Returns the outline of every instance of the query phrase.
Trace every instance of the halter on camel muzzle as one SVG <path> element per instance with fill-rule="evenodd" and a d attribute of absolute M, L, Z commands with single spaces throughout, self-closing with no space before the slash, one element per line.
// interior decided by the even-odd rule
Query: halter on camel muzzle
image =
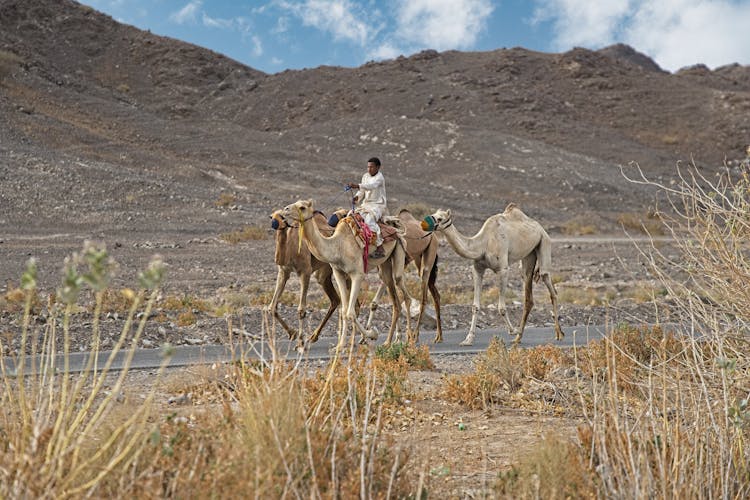
<path fill-rule="evenodd" d="M 276 214 L 272 215 L 271 216 L 271 228 L 275 231 L 283 229 L 286 229 L 289 225 L 280 215 Z M 283 222 L 283 227 L 282 225 Z"/>
<path fill-rule="evenodd" d="M 338 213 L 333 213 L 328 219 L 328 225 L 331 227 L 337 227 L 338 224 L 341 219 L 341 218 Z"/>
<path fill-rule="evenodd" d="M 423 230 L 428 232 L 432 232 L 436 230 L 437 224 L 433 216 L 432 215 L 428 215 L 422 220 L 420 225 Z"/>

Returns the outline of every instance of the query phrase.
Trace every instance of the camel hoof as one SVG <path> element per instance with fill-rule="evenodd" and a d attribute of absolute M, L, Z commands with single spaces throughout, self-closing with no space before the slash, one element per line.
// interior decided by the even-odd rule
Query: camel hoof
<path fill-rule="evenodd" d="M 461 342 L 458 344 L 461 346 L 469 346 L 473 345 L 473 339 L 466 338 L 468 339 L 465 339 Z"/>
<path fill-rule="evenodd" d="M 436 336 L 433 342 L 436 343 L 442 343 L 443 341 L 443 340 L 442 336 Z"/>

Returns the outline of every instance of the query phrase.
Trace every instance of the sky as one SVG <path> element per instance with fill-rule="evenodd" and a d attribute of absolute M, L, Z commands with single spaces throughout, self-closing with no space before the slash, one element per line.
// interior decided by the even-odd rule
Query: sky
<path fill-rule="evenodd" d="M 595 50 L 616 43 L 625 43 L 650 57 L 664 69 L 671 71 L 696 64 L 704 64 L 712 69 L 730 63 L 750 64 L 750 0 L 78 0 L 124 23 L 208 48 L 265 73 L 275 73 L 288 69 L 314 68 L 322 65 L 356 67 L 366 63 L 410 55 L 425 49 L 479 51 L 518 47 L 545 52 L 563 52 L 579 46 Z"/>

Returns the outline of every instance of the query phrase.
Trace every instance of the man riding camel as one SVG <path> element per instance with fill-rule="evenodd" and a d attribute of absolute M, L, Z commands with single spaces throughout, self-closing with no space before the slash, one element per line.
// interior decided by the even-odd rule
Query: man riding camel
<path fill-rule="evenodd" d="M 355 211 L 361 215 L 368 226 L 376 235 L 376 251 L 370 255 L 375 259 L 384 257 L 383 243 L 380 228 L 377 222 L 382 216 L 387 214 L 387 202 L 384 177 L 380 170 L 381 163 L 378 157 L 369 158 L 367 165 L 369 170 L 362 177 L 360 183 L 347 183 L 349 188 L 358 190 L 354 197 L 354 203 L 361 202 L 360 206 Z"/>

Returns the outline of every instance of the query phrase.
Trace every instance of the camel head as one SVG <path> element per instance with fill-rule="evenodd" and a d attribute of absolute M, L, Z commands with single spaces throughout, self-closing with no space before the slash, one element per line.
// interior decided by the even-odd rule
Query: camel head
<path fill-rule="evenodd" d="M 276 210 L 270 215 L 271 221 L 271 226 L 273 230 L 283 230 L 290 226 L 285 220 L 282 214 L 282 210 Z"/>
<path fill-rule="evenodd" d="M 429 232 L 441 230 L 449 227 L 452 223 L 452 217 L 450 209 L 446 210 L 441 209 L 431 215 L 428 215 L 422 220 L 421 225 L 422 229 Z"/>
<path fill-rule="evenodd" d="M 282 217 L 287 220 L 298 221 L 296 222 L 305 221 L 311 219 L 315 213 L 313 200 L 299 200 L 292 204 L 286 206 L 281 212 Z"/>

